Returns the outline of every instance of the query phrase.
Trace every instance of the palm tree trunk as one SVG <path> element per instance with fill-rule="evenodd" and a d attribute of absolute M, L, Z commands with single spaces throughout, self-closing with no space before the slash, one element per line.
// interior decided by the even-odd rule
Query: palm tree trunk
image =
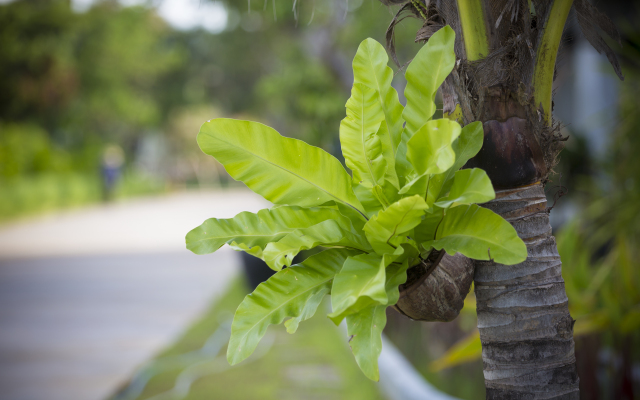
<path fill-rule="evenodd" d="M 484 205 L 509 221 L 528 246 L 528 259 L 521 264 L 510 266 L 477 260 L 474 280 L 477 303 L 478 323 L 483 349 L 482 353 L 487 399 L 579 399 L 579 381 L 575 364 L 573 330 L 573 321 L 568 310 L 568 301 L 561 272 L 561 263 L 555 239 L 552 235 L 543 187 L 539 182 L 525 187 L 496 191 L 496 199 Z"/>
<path fill-rule="evenodd" d="M 518 99 L 517 95 L 504 86 L 494 86 L 486 90 L 484 103 L 479 115 L 484 127 L 484 144 L 478 155 L 468 162 L 467 167 L 479 167 L 486 170 L 496 190 L 496 199 L 483 205 L 500 215 L 511 223 L 528 248 L 528 258 L 524 263 L 508 266 L 485 261 L 475 261 L 474 284 L 477 302 L 478 325 L 482 344 L 483 366 L 488 399 L 579 399 L 579 380 L 575 363 L 573 332 L 573 320 L 570 316 L 557 246 L 552 233 L 542 180 L 547 176 L 550 162 L 544 155 L 554 153 L 552 141 L 546 141 L 539 121 L 532 107 Z"/>

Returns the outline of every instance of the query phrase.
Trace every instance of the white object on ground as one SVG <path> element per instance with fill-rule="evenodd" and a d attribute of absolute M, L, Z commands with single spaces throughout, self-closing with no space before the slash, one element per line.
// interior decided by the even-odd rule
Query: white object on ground
<path fill-rule="evenodd" d="M 456 398 L 448 395 L 438 390 L 428 383 L 390 341 L 383 334 L 382 339 L 383 343 L 381 355 L 379 359 L 380 383 L 384 393 L 389 400 L 459 400 Z"/>

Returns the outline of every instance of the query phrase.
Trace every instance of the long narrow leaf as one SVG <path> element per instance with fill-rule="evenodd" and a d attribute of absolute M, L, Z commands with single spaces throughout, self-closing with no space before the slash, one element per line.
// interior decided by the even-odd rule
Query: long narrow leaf
<path fill-rule="evenodd" d="M 240 249 L 251 249 L 257 246 L 260 251 L 264 249 L 269 242 L 274 242 L 279 240 L 296 229 L 309 227 L 327 220 L 334 220 L 342 224 L 345 228 L 349 229 L 350 221 L 337 210 L 326 207 L 304 208 L 296 206 L 283 206 L 270 209 L 264 209 L 255 214 L 248 212 L 243 212 L 230 219 L 207 219 L 204 223 L 190 231 L 186 236 L 187 248 L 196 254 L 206 254 L 214 252 L 226 243 L 233 244 Z"/>
<path fill-rule="evenodd" d="M 207 154 L 214 156 L 234 179 L 242 181 L 252 190 L 275 204 L 287 204 L 311 207 L 323 204 L 329 201 L 338 201 L 360 211 L 364 211 L 351 186 L 351 179 L 339 161 L 323 150 L 298 140 L 284 137 L 270 127 L 254 122 L 219 118 L 203 124 L 197 138 L 200 148 Z"/>
<path fill-rule="evenodd" d="M 454 45 L 455 39 L 455 33 L 449 26 L 445 26 L 430 37 L 429 41 L 417 54 L 408 67 L 405 76 L 407 80 L 407 85 L 405 89 L 405 96 L 407 100 L 407 104 L 403 112 L 402 116 L 406 123 L 396 154 L 396 170 L 399 176 L 407 176 L 407 172 L 411 168 L 405 156 L 407 143 L 419 128 L 431 119 L 436 110 L 435 97 L 437 91 L 454 67 L 455 61 Z"/>
<path fill-rule="evenodd" d="M 430 363 L 430 369 L 435 372 L 480 359 L 482 354 L 482 349 L 479 332 L 477 330 L 457 342 L 440 357 Z"/>
<path fill-rule="evenodd" d="M 361 234 L 363 227 L 367 220 L 362 214 L 354 209 L 343 204 L 338 202 L 335 206 L 340 213 L 342 215 L 350 220 L 352 227 L 351 232 L 357 234 Z"/>
<path fill-rule="evenodd" d="M 439 250 L 444 248 L 448 254 L 452 255 L 458 252 L 470 258 L 481 260 L 488 260 L 492 259 L 498 263 L 510 265 L 522 262 L 527 258 L 527 249 L 525 244 L 518 236 L 511 224 L 492 211 L 473 204 L 468 206 L 463 205 L 451 208 L 446 213 L 436 232 L 436 240 L 424 243 L 425 247 L 432 246 Z"/>
<path fill-rule="evenodd" d="M 407 144 L 407 158 L 410 162 L 417 173 L 421 175 L 428 174 L 436 174 L 444 172 L 454 164 L 455 160 L 455 152 L 451 144 L 457 139 L 461 132 L 461 127 L 457 122 L 446 119 L 430 120 L 417 130 Z"/>
<path fill-rule="evenodd" d="M 402 115 L 406 123 L 405 129 L 411 137 L 423 125 L 432 118 L 436 110 L 435 97 L 437 91 L 454 67 L 455 61 L 454 45 L 455 39 L 455 32 L 449 26 L 445 26 L 432 35 L 429 40 L 417 54 L 408 67 L 405 75 L 407 82 L 405 93 L 407 104 Z"/>
<path fill-rule="evenodd" d="M 247 358 L 255 349 L 270 324 L 281 324 L 285 318 L 311 317 L 315 311 L 306 306 L 309 300 L 330 292 L 331 282 L 336 273 L 340 270 L 347 257 L 357 255 L 357 251 L 341 249 L 330 249 L 310 257 L 302 263 L 280 271 L 258 286 L 254 292 L 246 297 L 236 311 L 232 325 L 231 334 L 227 352 L 227 358 L 230 364 L 234 365 Z M 317 307 L 318 300 L 311 303 Z"/>
<path fill-rule="evenodd" d="M 356 361 L 360 368 L 367 377 L 375 381 L 379 380 L 378 358 L 379 358 L 382 348 L 381 334 L 386 324 L 386 308 L 390 305 L 394 304 L 398 301 L 399 293 L 398 286 L 406 281 L 407 277 L 406 272 L 408 265 L 406 262 L 402 264 L 393 264 L 387 268 L 387 278 L 385 286 L 387 292 L 388 302 L 384 305 L 372 306 L 364 309 L 355 314 L 351 314 L 346 317 L 347 325 L 347 331 L 350 336 L 350 346 L 355 357 Z"/>
<path fill-rule="evenodd" d="M 399 194 L 418 194 L 425 198 L 431 178 L 426 176 L 445 172 L 454 165 L 456 155 L 452 145 L 461 133 L 460 125 L 456 122 L 446 119 L 430 120 L 422 126 L 407 142 L 407 159 L 413 168 L 404 187 L 400 190 Z"/>
<path fill-rule="evenodd" d="M 347 315 L 352 314 L 372 305 L 382 305 L 387 303 L 388 299 L 385 288 L 386 274 L 382 257 L 376 254 L 362 254 L 347 258 L 343 267 L 336 276 L 333 283 L 331 300 L 333 312 L 328 316 L 337 326 Z"/>
<path fill-rule="evenodd" d="M 455 163 L 446 172 L 432 176 L 428 185 L 427 203 L 432 204 L 438 199 L 448 192 L 453 182 L 454 174 L 467 163 L 467 161 L 477 154 L 480 150 L 482 146 L 484 137 L 483 130 L 483 126 L 481 122 L 477 121 L 463 127 L 460 135 L 452 145 L 455 155 Z"/>
<path fill-rule="evenodd" d="M 342 151 L 347 165 L 353 172 L 353 178 L 356 184 L 363 184 L 370 188 L 376 185 L 384 185 L 385 177 L 397 186 L 397 176 L 395 175 L 393 150 L 384 118 L 384 116 L 377 91 L 363 84 L 355 83 L 353 87 L 351 96 L 346 105 L 347 117 L 340 123 L 340 139 Z"/>
<path fill-rule="evenodd" d="M 277 272 L 285 266 L 290 266 L 294 257 L 301 251 L 311 249 L 318 246 L 328 246 L 347 247 L 365 251 L 370 251 L 371 247 L 362 235 L 354 234 L 343 227 L 336 220 L 327 220 L 315 225 L 307 228 L 297 229 L 288 234 L 278 241 L 267 244 L 263 254 L 263 258 L 268 265 Z"/>
<path fill-rule="evenodd" d="M 304 321 L 312 317 L 316 312 L 318 307 L 324 298 L 327 293 L 323 290 L 319 291 L 307 299 L 301 312 L 298 316 L 289 319 L 284 322 L 285 327 L 288 333 L 292 334 L 296 332 L 300 322 Z"/>
<path fill-rule="evenodd" d="M 378 361 L 382 348 L 382 340 L 381 335 L 387 321 L 386 314 L 387 305 L 369 306 L 368 307 L 354 314 L 346 316 L 347 326 L 347 332 L 350 337 L 350 346 L 358 365 L 364 374 L 370 379 L 374 381 L 379 381 L 379 374 Z"/>
<path fill-rule="evenodd" d="M 421 196 L 415 194 L 415 196 L 404 198 L 393 204 L 385 210 L 380 212 L 369 220 L 364 228 L 365 235 L 376 253 L 381 255 L 386 254 L 393 253 L 397 246 L 406 241 L 402 235 L 414 228 L 420 223 L 423 215 L 429 207 Z M 394 240 L 397 238 L 401 240 Z"/>
<path fill-rule="evenodd" d="M 424 217 L 420 224 L 414 228 L 414 238 L 418 243 L 423 244 L 435 240 L 436 231 L 444 217 L 444 210 L 438 206 L 434 206 L 432 213 L 427 213 Z"/>
<path fill-rule="evenodd" d="M 379 96 L 379 100 L 383 111 L 386 124 L 388 128 L 387 133 L 391 139 L 393 146 L 393 157 L 395 157 L 395 150 L 398 146 L 403 128 L 403 121 L 402 117 L 403 107 L 400 102 L 396 91 L 391 85 L 393 77 L 393 71 L 388 65 L 388 57 L 386 51 L 382 45 L 373 39 L 369 38 L 361 42 L 353 61 L 354 83 L 361 83 L 376 90 Z"/>
<path fill-rule="evenodd" d="M 453 205 L 479 203 L 483 203 L 491 200 L 495 198 L 495 192 L 488 176 L 484 170 L 476 168 L 460 170 L 455 173 L 454 181 L 448 196 L 435 203 L 439 207 L 447 208 Z"/>
<path fill-rule="evenodd" d="M 399 200 L 398 189 L 390 184 L 386 184 L 383 186 L 377 185 L 373 187 L 369 187 L 362 185 L 356 185 L 354 188 L 356 195 L 360 201 L 364 208 L 368 217 L 372 217 L 380 211 L 383 210 L 396 201 Z"/>

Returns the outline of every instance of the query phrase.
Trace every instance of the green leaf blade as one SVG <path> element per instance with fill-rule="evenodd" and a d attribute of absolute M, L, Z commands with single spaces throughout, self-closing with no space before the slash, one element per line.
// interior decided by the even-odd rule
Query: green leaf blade
<path fill-rule="evenodd" d="M 328 316 L 337 326 L 347 315 L 355 313 L 369 306 L 386 304 L 388 300 L 385 288 L 386 275 L 385 268 L 381 256 L 374 254 L 362 254 L 347 258 L 342 268 L 333 281 L 331 301 L 333 312 Z"/>
<path fill-rule="evenodd" d="M 301 312 L 298 316 L 290 318 L 284 322 L 285 327 L 288 333 L 292 334 L 296 332 L 300 322 L 307 320 L 315 315 L 315 312 L 327 293 L 325 290 L 319 290 L 319 291 L 307 299 Z"/>
<path fill-rule="evenodd" d="M 477 168 L 460 170 L 455 173 L 454 181 L 448 196 L 442 200 L 435 203 L 439 207 L 447 208 L 453 205 L 480 203 L 484 203 L 495 198 L 495 192 L 491 183 L 490 179 L 484 170 Z"/>
<path fill-rule="evenodd" d="M 493 260 L 499 264 L 511 265 L 523 262 L 527 257 L 527 249 L 525 244 L 518 236 L 514 228 L 504 219 L 490 210 L 486 209 L 474 204 L 467 206 L 463 205 L 451 208 L 447 211 L 437 230 L 434 241 L 423 243 L 425 247 L 432 246 L 438 250 L 444 249 L 448 254 L 452 255 L 458 252 L 470 258 L 478 260 Z"/>
<path fill-rule="evenodd" d="M 270 324 L 281 324 L 286 317 L 297 318 L 301 316 L 309 317 L 314 314 L 306 306 L 309 300 L 330 292 L 331 281 L 348 257 L 355 256 L 359 252 L 342 249 L 330 249 L 310 257 L 302 263 L 283 270 L 277 273 L 265 282 L 259 285 L 254 292 L 246 297 L 236 311 L 231 330 L 231 336 L 227 352 L 227 358 L 230 364 L 234 365 L 247 358 L 253 352 Z"/>
<path fill-rule="evenodd" d="M 454 45 L 455 39 L 455 33 L 451 27 L 445 26 L 432 35 L 429 40 L 420 50 L 407 68 L 406 75 L 407 85 L 405 89 L 405 96 L 407 100 L 407 104 L 403 112 L 403 117 L 406 122 L 405 130 L 412 136 L 424 124 L 431 119 L 436 110 L 435 97 L 437 91 L 454 67 L 455 61 Z"/>
<path fill-rule="evenodd" d="M 429 207 L 421 196 L 416 195 L 404 198 L 391 205 L 385 210 L 380 212 L 374 216 L 365 224 L 364 229 L 365 234 L 374 251 L 380 255 L 393 253 L 399 244 L 405 241 L 394 241 L 393 239 L 401 236 L 412 229 L 420 223 L 423 215 Z"/>
<path fill-rule="evenodd" d="M 420 224 L 414 228 L 414 237 L 416 241 L 421 244 L 435 240 L 436 236 L 436 231 L 444 217 L 444 210 L 437 206 L 433 206 L 433 212 L 426 214 Z"/>
<path fill-rule="evenodd" d="M 389 129 L 385 120 L 381 124 L 379 129 L 376 134 L 380 138 L 382 158 L 384 158 L 386 167 L 384 175 L 384 181 L 382 186 L 388 186 L 390 185 L 397 189 L 399 188 L 399 180 L 395 168 L 395 150 L 389 134 Z"/>
<path fill-rule="evenodd" d="M 455 164 L 455 152 L 451 144 L 457 139 L 461 132 L 461 127 L 457 122 L 446 119 L 430 120 L 420 128 L 407 143 L 407 158 L 415 170 L 419 175 L 436 174 L 444 172 Z"/>
<path fill-rule="evenodd" d="M 481 358 L 482 353 L 482 349 L 479 331 L 477 330 L 466 337 L 458 341 L 441 356 L 430 363 L 430 369 L 435 372 L 440 371 L 445 369 Z"/>
<path fill-rule="evenodd" d="M 388 65 L 388 57 L 385 48 L 379 43 L 373 39 L 369 38 L 361 42 L 353 61 L 354 83 L 361 83 L 376 90 L 379 96 L 379 100 L 382 108 L 390 139 L 393 146 L 393 154 L 395 158 L 395 150 L 399 144 L 404 122 L 402 118 L 403 107 L 400 102 L 396 90 L 392 87 L 393 71 Z"/>
<path fill-rule="evenodd" d="M 381 353 L 382 347 L 382 340 L 381 335 L 387 321 L 386 314 L 386 305 L 368 307 L 346 317 L 347 325 L 347 332 L 351 339 L 349 344 L 359 367 L 368 378 L 374 381 L 379 381 L 379 374 L 378 359 Z"/>
<path fill-rule="evenodd" d="M 342 151 L 348 168 L 353 172 L 353 179 L 358 184 L 368 183 L 370 187 L 383 184 L 387 163 L 383 154 L 382 143 L 378 133 L 384 118 L 377 91 L 362 84 L 354 84 L 351 96 L 346 104 L 347 116 L 340 124 L 340 139 Z"/>
<path fill-rule="evenodd" d="M 406 282 L 407 276 L 408 262 L 400 264 L 392 264 L 386 270 L 386 281 L 385 285 L 388 300 L 388 304 L 368 307 L 356 313 L 348 315 L 346 318 L 348 335 L 351 337 L 350 342 L 350 346 L 359 367 L 368 378 L 375 381 L 379 381 L 378 359 L 382 349 L 382 342 L 381 335 L 387 321 L 385 311 L 388 306 L 397 303 L 399 296 L 399 291 L 398 286 Z"/>
<path fill-rule="evenodd" d="M 437 91 L 454 67 L 455 61 L 454 45 L 455 39 L 455 33 L 448 25 L 433 34 L 427 44 L 423 46 L 409 65 L 406 73 L 407 85 L 405 89 L 405 96 L 407 100 L 407 104 L 403 111 L 402 117 L 406 122 L 396 154 L 396 170 L 399 176 L 407 176 L 411 166 L 406 158 L 407 143 L 412 137 L 427 121 L 431 120 L 436 110 L 435 97 Z"/>
<path fill-rule="evenodd" d="M 387 267 L 386 274 L 387 281 L 385 285 L 387 293 L 388 301 L 387 305 L 393 305 L 397 303 L 399 299 L 399 286 L 407 281 L 407 271 L 409 267 L 408 259 L 400 263 L 394 263 Z"/>
<path fill-rule="evenodd" d="M 418 194 L 425 197 L 433 175 L 445 172 L 455 164 L 455 152 L 452 146 L 461 133 L 461 128 L 457 122 L 446 119 L 430 120 L 422 126 L 407 142 L 406 158 L 411 166 L 404 187 L 398 192 L 402 195 L 409 195 Z"/>
<path fill-rule="evenodd" d="M 427 202 L 431 204 L 448 192 L 453 182 L 454 174 L 467 163 L 467 161 L 477 154 L 480 150 L 483 144 L 484 136 L 482 122 L 476 121 L 464 126 L 458 138 L 453 142 L 452 147 L 455 153 L 455 161 L 452 167 L 442 174 L 437 174 L 432 177 L 428 187 Z"/>
<path fill-rule="evenodd" d="M 484 134 L 482 122 L 478 121 L 475 121 L 463 127 L 458 139 L 452 145 L 456 155 L 456 160 L 451 170 L 456 171 L 463 167 L 467 162 L 479 152 L 483 144 L 484 138 Z"/>
<path fill-rule="evenodd" d="M 340 139 L 342 150 L 347 166 L 353 173 L 354 192 L 363 206 L 367 214 L 370 215 L 387 206 L 389 202 L 384 192 L 394 197 L 399 184 L 395 169 L 394 151 L 377 90 L 360 83 L 354 83 L 351 96 L 346 105 L 347 111 L 347 117 L 340 123 Z"/>
<path fill-rule="evenodd" d="M 391 204 L 399 199 L 397 188 L 390 184 L 387 184 L 383 186 L 377 185 L 373 187 L 369 187 L 362 185 L 356 185 L 354 188 L 356 195 L 360 201 L 364 208 L 368 217 L 372 217 L 380 211 L 385 209 Z"/>
<path fill-rule="evenodd" d="M 223 164 L 228 173 L 236 180 L 242 181 L 252 190 L 275 204 L 286 204 L 310 207 L 320 205 L 330 201 L 339 201 L 363 212 L 362 206 L 353 192 L 351 185 L 351 179 L 339 161 L 321 149 L 307 144 L 299 140 L 283 137 L 272 128 L 256 122 L 219 118 L 203 124 L 197 138 L 200 148 Z"/>
<path fill-rule="evenodd" d="M 204 223 L 190 231 L 186 236 L 186 242 L 187 248 L 196 254 L 206 254 L 214 252 L 226 243 L 231 244 L 237 249 L 244 250 L 254 255 L 261 254 L 268 243 L 277 241 L 297 229 L 310 227 L 327 220 L 337 220 L 348 229 L 351 222 L 337 210 L 326 207 L 303 208 L 296 206 L 281 206 L 270 209 L 264 209 L 255 214 L 248 212 L 243 212 L 229 219 L 207 219 Z"/>
<path fill-rule="evenodd" d="M 316 225 L 306 228 L 294 230 L 278 241 L 267 244 L 263 252 L 263 258 L 269 267 L 277 271 L 281 270 L 283 266 L 290 266 L 294 257 L 301 251 L 311 249 L 318 246 L 330 246 L 347 247 L 364 251 L 369 251 L 372 249 L 365 239 L 363 235 L 354 234 L 334 220 L 326 220 Z"/>

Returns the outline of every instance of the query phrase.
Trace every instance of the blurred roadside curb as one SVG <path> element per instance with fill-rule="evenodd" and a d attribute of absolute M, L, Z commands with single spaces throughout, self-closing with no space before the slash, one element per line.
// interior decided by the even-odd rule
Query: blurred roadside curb
<path fill-rule="evenodd" d="M 391 342 L 384 334 L 382 338 L 383 343 L 382 350 L 379 360 L 380 379 L 380 383 L 382 391 L 389 400 L 459 400 L 440 391 L 427 382 L 424 378 Z"/>

